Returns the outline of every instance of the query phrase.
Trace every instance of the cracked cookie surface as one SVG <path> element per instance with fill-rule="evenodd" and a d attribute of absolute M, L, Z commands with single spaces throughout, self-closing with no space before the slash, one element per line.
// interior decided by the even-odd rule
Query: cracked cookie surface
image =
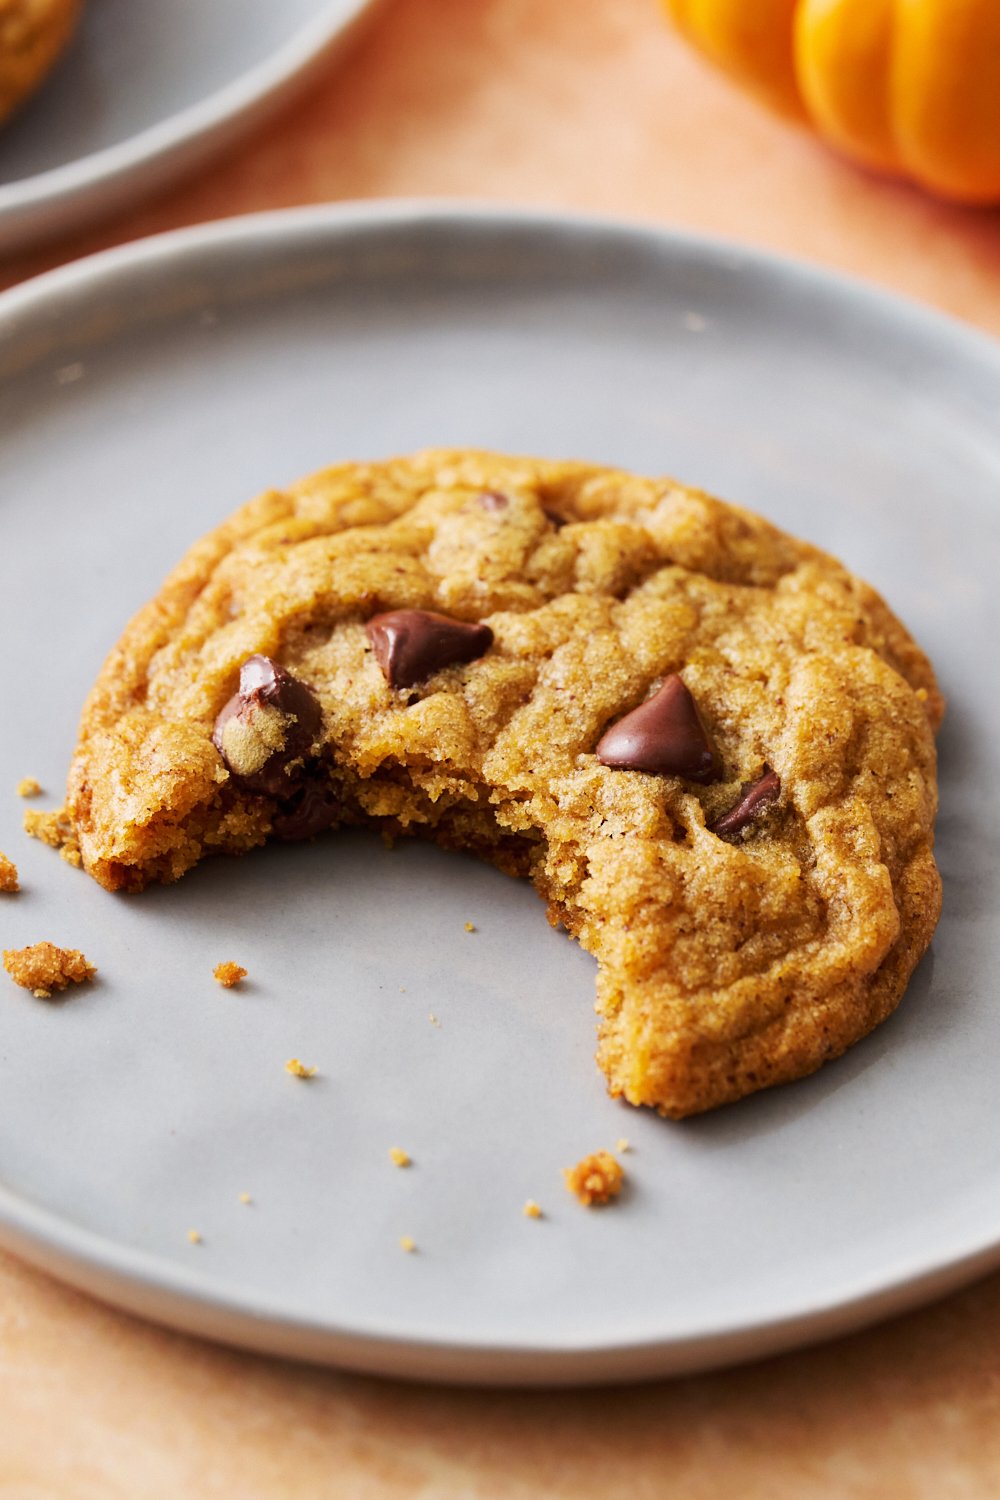
<path fill-rule="evenodd" d="M 679 1117 L 810 1072 L 868 1032 L 894 1008 L 937 923 L 941 889 L 931 850 L 936 800 L 934 733 L 944 708 L 928 660 L 877 595 L 834 560 L 749 513 L 674 483 L 584 465 L 445 451 L 382 463 L 342 465 L 256 499 L 194 547 L 113 650 L 86 704 L 69 782 L 67 816 L 88 872 L 111 890 L 176 879 L 203 856 L 362 821 L 476 852 L 511 873 L 529 876 L 558 920 L 598 959 L 599 1060 L 613 1093 Z M 667 756 L 656 736 L 683 735 Z"/>

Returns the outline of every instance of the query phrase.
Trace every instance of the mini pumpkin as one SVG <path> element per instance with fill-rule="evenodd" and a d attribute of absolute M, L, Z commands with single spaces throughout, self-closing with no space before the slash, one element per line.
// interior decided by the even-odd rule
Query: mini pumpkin
<path fill-rule="evenodd" d="M 774 108 L 815 128 L 825 139 L 857 161 L 894 175 L 907 177 L 944 198 L 967 203 L 1000 203 L 1000 0 L 662 0 L 667 11 L 690 42 L 717 65 Z"/>

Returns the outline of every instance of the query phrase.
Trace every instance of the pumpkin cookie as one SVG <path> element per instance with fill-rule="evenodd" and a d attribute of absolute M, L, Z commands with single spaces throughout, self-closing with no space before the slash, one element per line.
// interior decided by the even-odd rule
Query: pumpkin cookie
<path fill-rule="evenodd" d="M 40 86 L 70 39 L 82 6 L 82 0 L 0 0 L 0 123 Z"/>
<path fill-rule="evenodd" d="M 750 514 L 672 482 L 583 465 L 433 451 L 394 462 L 340 466 L 252 502 L 194 547 L 113 650 L 85 707 L 62 823 L 92 876 L 112 891 L 176 879 L 203 857 L 361 822 L 468 850 L 534 882 L 550 914 L 599 959 L 600 1062 L 613 1093 L 678 1118 L 810 1072 L 860 1038 L 894 1009 L 938 919 L 941 887 L 931 852 L 936 793 L 933 733 L 944 709 L 929 662 L 879 597 L 834 560 Z"/>

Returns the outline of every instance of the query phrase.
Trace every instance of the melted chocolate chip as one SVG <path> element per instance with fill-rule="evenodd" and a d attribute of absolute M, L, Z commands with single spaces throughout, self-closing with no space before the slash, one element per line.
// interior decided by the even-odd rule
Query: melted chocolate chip
<path fill-rule="evenodd" d="M 509 497 L 498 491 L 485 491 L 479 497 L 479 504 L 485 511 L 494 513 L 506 510 L 509 505 Z"/>
<path fill-rule="evenodd" d="M 738 802 L 730 810 L 710 825 L 710 831 L 721 837 L 736 835 L 767 810 L 780 795 L 781 783 L 778 774 L 768 768 L 757 782 L 743 784 Z"/>
<path fill-rule="evenodd" d="M 239 691 L 227 702 L 216 719 L 212 738 L 232 775 L 247 789 L 285 797 L 296 787 L 288 768 L 307 754 L 322 722 L 320 706 L 310 689 L 269 657 L 254 654 L 241 666 Z"/>
<path fill-rule="evenodd" d="M 303 784 L 295 794 L 278 808 L 272 820 L 272 830 L 275 836 L 285 841 L 296 841 L 314 837 L 330 828 L 337 820 L 341 809 L 333 789 L 327 784 L 311 779 Z"/>
<path fill-rule="evenodd" d="M 445 666 L 469 662 L 482 656 L 492 644 L 493 632 L 487 625 L 466 623 L 429 611 L 403 609 L 375 615 L 366 625 L 366 632 L 372 644 L 374 654 L 389 684 L 394 688 L 411 687 Z"/>
<path fill-rule="evenodd" d="M 680 776 L 702 784 L 718 779 L 718 768 L 711 744 L 692 696 L 681 678 L 675 674 L 667 677 L 656 693 L 608 729 L 595 748 L 598 759 L 608 767 Z"/>

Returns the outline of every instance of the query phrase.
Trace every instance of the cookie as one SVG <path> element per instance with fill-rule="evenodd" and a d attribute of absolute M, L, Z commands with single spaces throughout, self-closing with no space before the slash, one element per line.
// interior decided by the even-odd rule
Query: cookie
<path fill-rule="evenodd" d="M 253 501 L 194 547 L 113 650 L 85 707 L 64 811 L 52 823 L 109 891 L 174 880 L 203 857 L 361 823 L 467 850 L 533 882 L 550 914 L 598 958 L 599 1059 L 612 1093 L 678 1118 L 812 1071 L 866 1034 L 894 1008 L 936 925 L 941 893 L 932 853 L 936 794 L 934 738 L 944 707 L 928 660 L 875 592 L 831 558 L 750 513 L 674 483 L 586 465 L 442 451 L 384 463 L 342 465 Z"/>
<path fill-rule="evenodd" d="M 82 5 L 82 0 L 0 0 L 0 122 L 15 111 L 42 83 L 72 36 Z"/>

